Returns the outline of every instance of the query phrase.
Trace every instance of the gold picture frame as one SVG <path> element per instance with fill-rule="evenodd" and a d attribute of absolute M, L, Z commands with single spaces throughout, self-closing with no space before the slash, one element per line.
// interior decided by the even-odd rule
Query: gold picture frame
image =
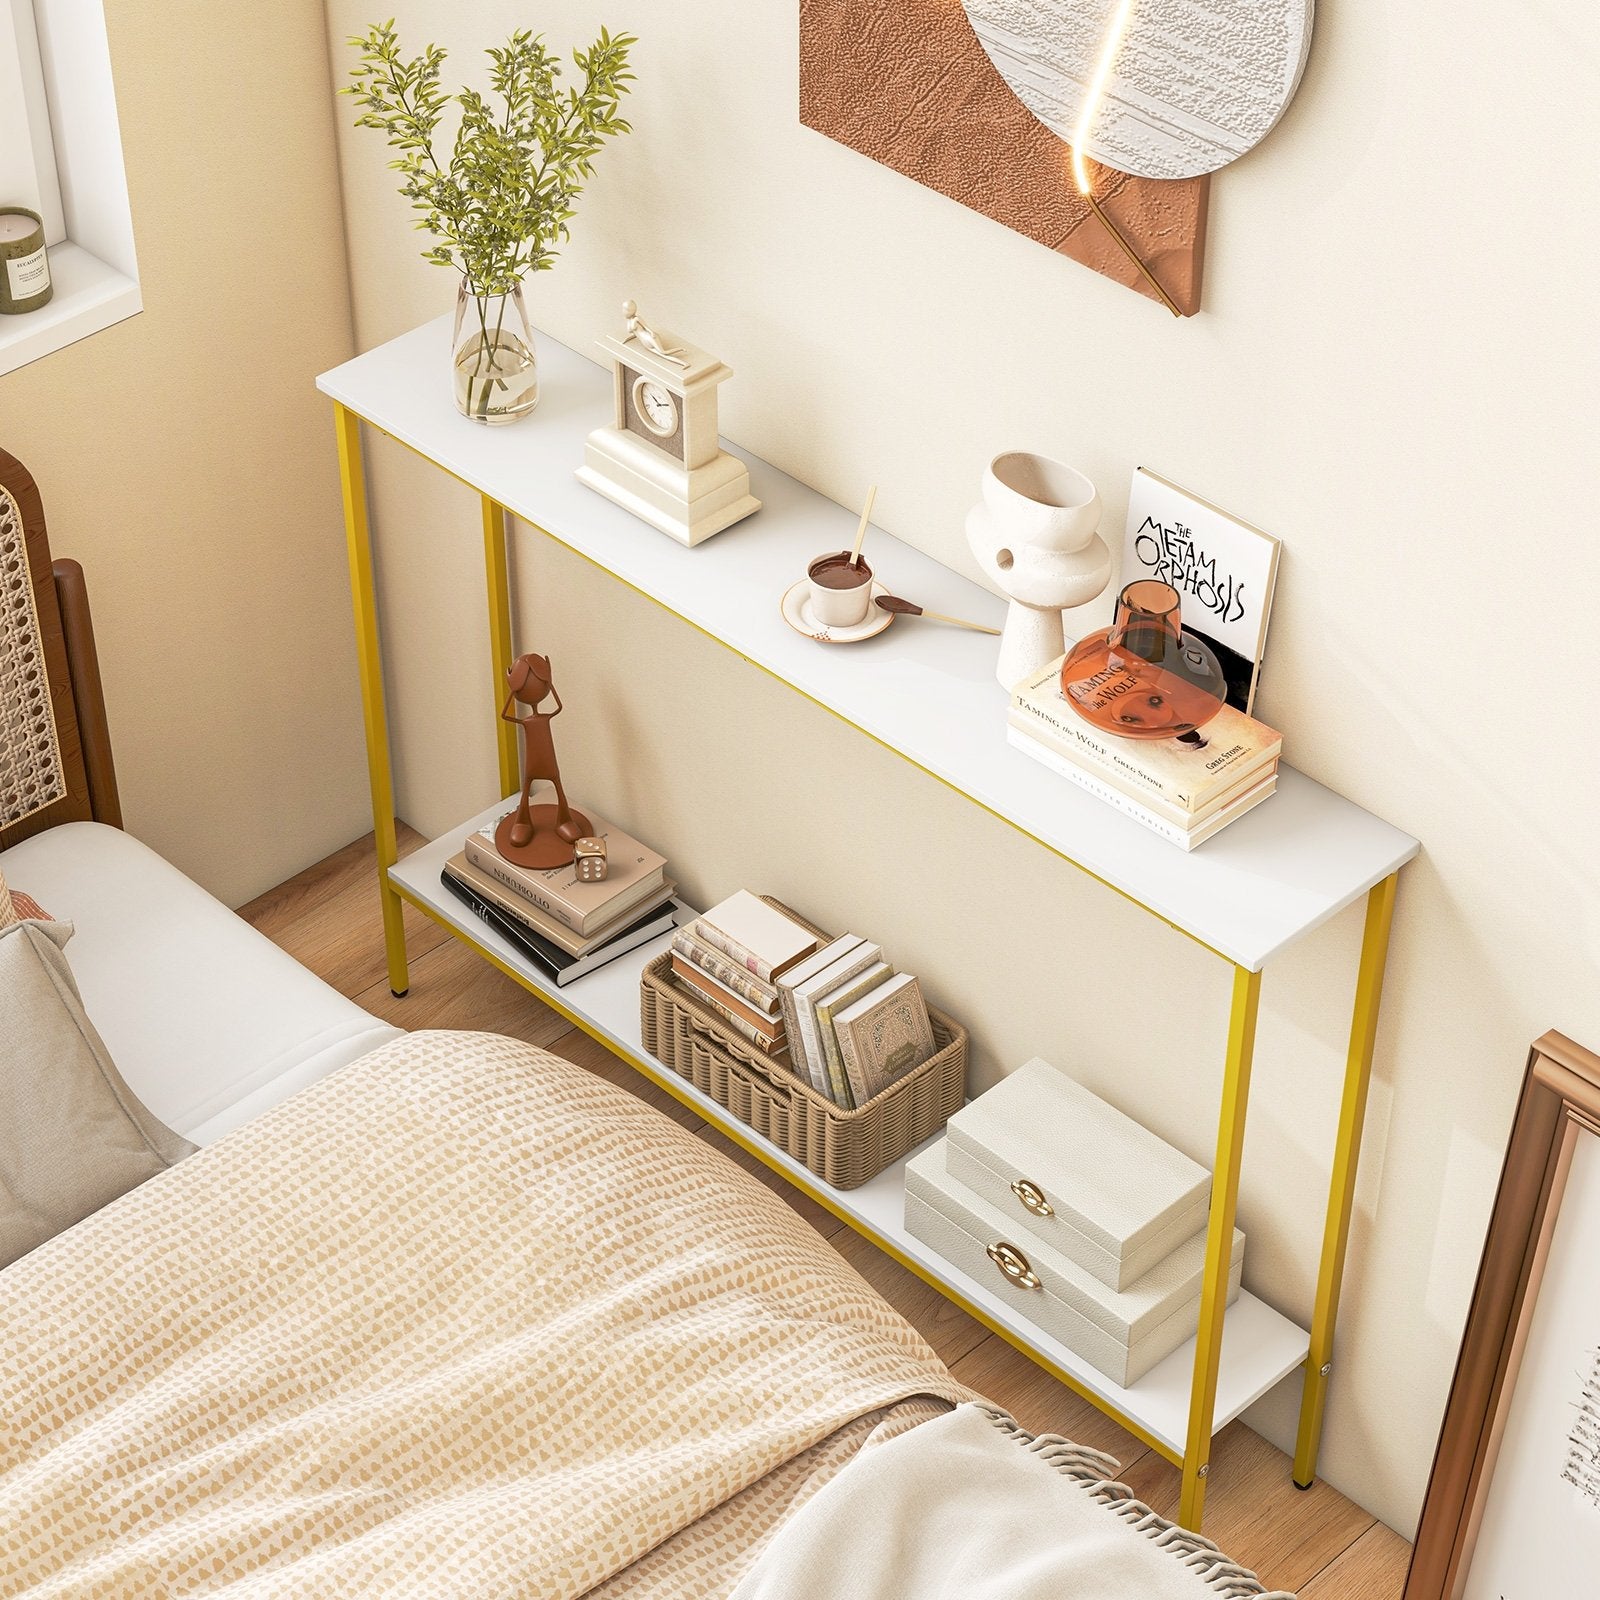
<path fill-rule="evenodd" d="M 1520 1379 L 1527 1385 L 1538 1375 L 1525 1372 L 1535 1318 L 1579 1141 L 1600 1137 L 1600 1057 L 1552 1031 L 1532 1047 L 1415 1544 L 1403 1600 L 1461 1600 L 1471 1576 Z M 1572 1484 L 1569 1468 L 1531 1491 L 1548 1502 L 1559 1477 Z M 1600 1495 L 1600 1438 L 1597 1434 L 1592 1492 Z M 1498 1493 L 1513 1493 L 1518 1486 L 1500 1483 Z M 1600 1346 L 1600 1325 L 1592 1333 Z"/>

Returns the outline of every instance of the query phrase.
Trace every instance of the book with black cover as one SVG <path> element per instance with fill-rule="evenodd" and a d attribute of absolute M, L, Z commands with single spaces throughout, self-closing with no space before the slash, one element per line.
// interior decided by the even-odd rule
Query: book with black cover
<path fill-rule="evenodd" d="M 581 957 L 573 955 L 508 916 L 451 875 L 441 872 L 440 880 L 451 893 L 534 964 L 539 971 L 561 988 L 658 936 L 672 931 L 682 918 L 691 914 L 675 900 L 654 908 L 617 933 L 615 937 Z"/>

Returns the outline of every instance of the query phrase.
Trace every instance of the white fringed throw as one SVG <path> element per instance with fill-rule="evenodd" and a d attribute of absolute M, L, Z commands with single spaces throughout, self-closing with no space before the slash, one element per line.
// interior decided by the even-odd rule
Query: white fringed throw
<path fill-rule="evenodd" d="M 892 1441 L 863 1451 L 781 1529 L 730 1600 L 1216 1600 L 1266 1596 L 1254 1575 L 1226 1559 L 1211 1543 L 1160 1518 L 1109 1477 L 1117 1468 L 1111 1458 L 1051 1436 L 1031 1437 L 1002 1412 L 969 1403 Z M 1280 1592 L 1265 1600 L 1293 1600 Z"/>

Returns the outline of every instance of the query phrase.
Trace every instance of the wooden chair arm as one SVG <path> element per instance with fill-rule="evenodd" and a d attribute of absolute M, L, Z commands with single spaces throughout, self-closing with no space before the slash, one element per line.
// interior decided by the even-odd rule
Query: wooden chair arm
<path fill-rule="evenodd" d="M 93 819 L 120 828 L 123 824 L 112 749 L 86 583 L 80 563 L 70 559 L 54 559 L 51 567 L 65 636 L 73 700 L 76 713 Z"/>

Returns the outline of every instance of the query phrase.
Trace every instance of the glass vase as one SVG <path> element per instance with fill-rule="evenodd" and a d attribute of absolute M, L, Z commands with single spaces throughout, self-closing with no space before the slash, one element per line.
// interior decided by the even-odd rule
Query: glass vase
<path fill-rule="evenodd" d="M 502 295 L 473 294 L 464 279 L 458 291 L 452 346 L 452 363 L 455 404 L 463 415 L 490 426 L 509 424 L 530 413 L 538 404 L 539 392 L 534 338 L 527 319 L 520 285 Z"/>
<path fill-rule="evenodd" d="M 1182 630 L 1179 594 L 1170 584 L 1145 578 L 1128 584 L 1119 595 L 1114 625 L 1083 639 L 1068 652 L 1061 671 L 1062 693 L 1080 716 L 1103 732 L 1130 739 L 1177 738 L 1194 746 L 1205 743 L 1197 731 L 1216 714 L 1226 699 L 1226 679 L 1216 656 L 1202 640 Z"/>

